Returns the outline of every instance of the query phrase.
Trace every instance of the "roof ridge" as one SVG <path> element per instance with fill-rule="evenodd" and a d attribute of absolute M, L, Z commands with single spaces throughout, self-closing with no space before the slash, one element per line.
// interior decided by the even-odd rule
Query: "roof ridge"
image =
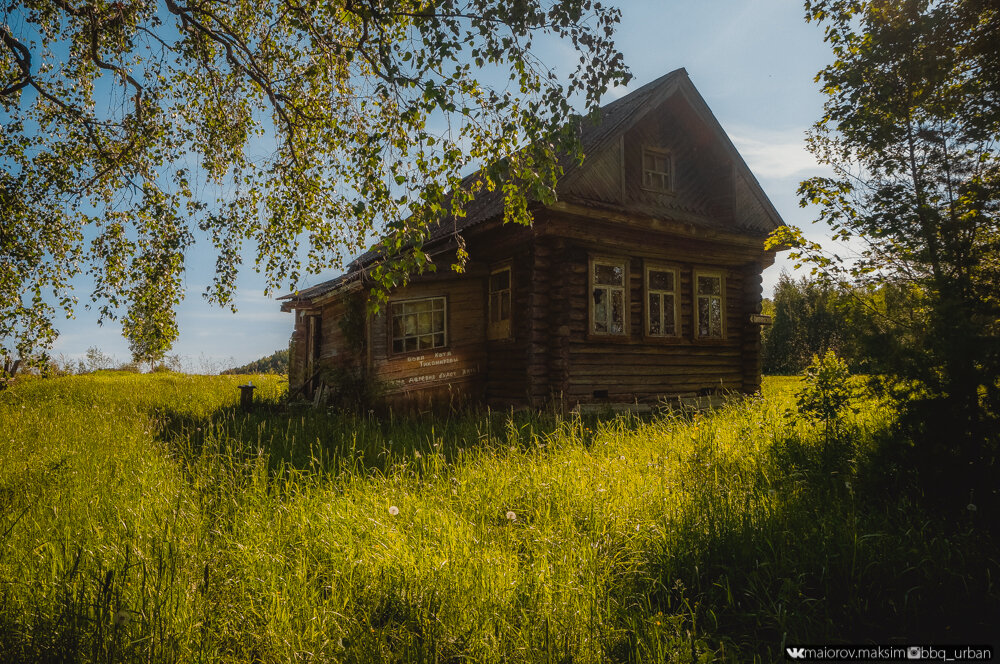
<path fill-rule="evenodd" d="M 739 171 L 768 216 L 780 217 L 730 138 L 691 81 L 686 68 L 679 67 L 598 108 L 595 120 L 588 123 L 585 115 L 579 129 L 580 146 L 587 158 L 601 153 L 639 117 L 648 112 L 650 99 L 663 101 L 673 94 L 682 94 L 692 109 L 720 139 L 724 148 L 735 155 Z M 463 217 L 455 219 L 445 230 L 446 217 L 430 227 L 425 242 L 432 243 L 503 214 L 503 200 L 496 190 L 480 190 L 467 205 Z M 349 275 L 353 277 L 369 268 L 380 255 L 377 243 L 348 263 L 345 273 L 336 278 L 305 289 L 312 297 L 331 290 Z M 566 184 L 584 164 L 569 159 L 557 184 Z M 470 184 L 484 171 L 485 165 L 463 177 L 459 186 Z M 694 215 L 695 210 L 679 206 L 675 208 Z M 301 291 L 297 291 L 287 298 L 298 296 Z"/>

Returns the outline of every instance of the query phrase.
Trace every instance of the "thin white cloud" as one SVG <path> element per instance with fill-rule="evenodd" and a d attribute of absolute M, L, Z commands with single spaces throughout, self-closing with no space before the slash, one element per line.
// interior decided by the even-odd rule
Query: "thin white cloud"
<path fill-rule="evenodd" d="M 603 104 L 607 104 L 611 101 L 616 100 L 626 95 L 632 91 L 630 88 L 636 88 L 639 86 L 633 85 L 616 85 L 608 89 L 605 96 L 602 101 Z"/>
<path fill-rule="evenodd" d="M 730 132 L 730 137 L 753 173 L 759 177 L 781 179 L 799 177 L 807 173 L 812 174 L 825 170 L 805 148 L 804 129 L 776 130 L 744 127 L 740 127 Z"/>

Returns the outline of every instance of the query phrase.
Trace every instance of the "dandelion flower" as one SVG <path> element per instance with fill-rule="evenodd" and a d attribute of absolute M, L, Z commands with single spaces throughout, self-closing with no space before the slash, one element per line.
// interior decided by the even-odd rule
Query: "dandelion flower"
<path fill-rule="evenodd" d="M 975 512 L 977 511 L 977 507 L 975 504 L 971 503 L 967 505 L 966 509 L 971 512 Z"/>
<path fill-rule="evenodd" d="M 395 516 L 399 514 L 399 508 L 394 505 L 389 507 L 388 511 L 390 515 Z"/>
<path fill-rule="evenodd" d="M 517 520 L 517 516 L 515 512 L 511 511 L 507 511 L 506 516 L 507 519 L 511 521 L 515 521 Z"/>

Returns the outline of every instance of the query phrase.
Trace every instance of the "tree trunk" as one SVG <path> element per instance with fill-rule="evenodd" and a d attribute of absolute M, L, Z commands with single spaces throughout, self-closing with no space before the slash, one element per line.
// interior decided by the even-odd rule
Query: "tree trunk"
<path fill-rule="evenodd" d="M 5 359 L 3 365 L 3 370 L 0 374 L 0 390 L 6 387 L 8 382 L 14 378 L 21 362 L 21 359 L 11 360 Z"/>

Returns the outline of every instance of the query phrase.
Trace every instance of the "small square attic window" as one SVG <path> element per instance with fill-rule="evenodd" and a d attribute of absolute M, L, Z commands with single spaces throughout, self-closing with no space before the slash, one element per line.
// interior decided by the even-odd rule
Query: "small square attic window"
<path fill-rule="evenodd" d="M 642 188 L 658 192 L 668 193 L 673 191 L 673 165 L 671 152 L 663 149 L 644 147 L 642 153 Z"/>

